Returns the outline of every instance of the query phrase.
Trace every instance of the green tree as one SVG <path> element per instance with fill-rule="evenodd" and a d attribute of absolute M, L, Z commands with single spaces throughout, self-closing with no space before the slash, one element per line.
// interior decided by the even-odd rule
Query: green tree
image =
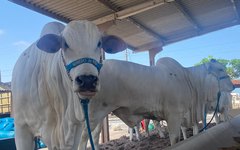
<path fill-rule="evenodd" d="M 223 64 L 226 68 L 226 70 L 229 76 L 233 79 L 235 79 L 240 78 L 240 59 L 234 59 L 230 60 L 222 59 L 216 59 L 217 61 Z M 208 62 L 212 59 L 215 59 L 215 58 L 212 57 L 214 56 L 208 56 L 207 58 L 203 58 L 199 63 L 195 64 L 195 66 L 198 65 L 203 64 Z"/>

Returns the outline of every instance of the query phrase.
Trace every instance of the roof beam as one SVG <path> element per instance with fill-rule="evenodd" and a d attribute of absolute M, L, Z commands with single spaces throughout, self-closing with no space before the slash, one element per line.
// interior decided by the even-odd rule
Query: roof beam
<path fill-rule="evenodd" d="M 180 0 L 176 0 L 172 2 L 176 7 L 185 17 L 194 27 L 196 30 L 201 30 L 200 24 L 199 26 L 198 24 L 193 18 L 191 14 L 190 16 L 190 13 L 182 3 Z"/>
<path fill-rule="evenodd" d="M 161 45 L 162 47 L 164 44 L 164 42 L 166 39 L 160 35 L 154 32 L 154 31 L 138 22 L 137 20 L 132 17 L 128 16 L 128 20 L 130 21 L 137 26 L 152 36 L 156 38 Z M 127 9 L 125 9 L 121 11 L 117 7 L 113 5 L 107 0 L 97 0 L 101 3 L 113 11 L 115 12 L 117 12 L 112 14 L 116 14 L 118 12 L 125 12 L 123 11 Z M 151 8 L 151 9 L 155 7 L 159 6 L 165 3 L 165 1 L 163 0 L 157 0 L 159 1 L 153 0 L 155 1 L 146 2 L 132 7 L 142 6 L 145 5 L 146 7 L 147 3 L 149 6 L 149 3 L 153 4 L 157 3 L 156 6 L 152 7 Z M 134 49 L 131 50 L 136 50 L 140 48 Z M 144 9 L 145 11 L 147 10 L 145 9 Z M 129 7 L 128 9 L 130 9 Z M 159 44 L 158 45 L 159 47 Z M 140 49 L 141 51 L 141 48 Z"/>
<path fill-rule="evenodd" d="M 106 6 L 115 12 L 111 14 L 105 16 L 97 19 L 93 21 L 94 23 L 98 25 L 98 24 L 102 24 L 109 21 L 119 19 L 124 19 L 131 16 L 141 13 L 148 10 L 152 9 L 161 5 L 165 4 L 165 1 L 163 0 L 153 0 L 136 5 L 125 9 L 120 11 L 115 7 L 115 8 L 108 2 L 110 1 L 104 0 L 98 0 L 98 1 Z"/>
<path fill-rule="evenodd" d="M 162 45 L 163 47 L 162 43 L 158 42 L 160 41 L 156 41 L 154 42 L 148 43 L 140 46 L 133 51 L 136 52 L 141 52 L 149 50 L 154 49 L 156 48 L 161 49 Z"/>
<path fill-rule="evenodd" d="M 239 0 L 231 0 L 231 1 L 233 5 L 234 11 L 238 22 L 239 20 L 240 22 L 240 4 Z"/>
<path fill-rule="evenodd" d="M 52 12 L 48 12 L 50 11 L 43 9 L 45 8 L 39 8 L 39 6 L 37 6 L 31 3 L 24 0 L 9 0 L 9 1 L 22 6 L 37 12 L 53 18 L 57 20 L 59 20 L 63 22 L 67 22 L 66 23 L 70 22 L 70 19 L 55 13 Z"/>
<path fill-rule="evenodd" d="M 206 27 L 203 29 L 197 32 L 196 31 L 191 33 L 189 33 L 184 36 L 184 33 L 182 36 L 180 35 L 177 36 L 177 38 L 172 38 L 166 41 L 165 40 L 165 45 L 166 45 L 180 41 L 194 37 L 195 37 L 206 34 L 212 32 L 222 29 L 237 25 L 239 25 L 240 23 L 240 21 L 238 20 L 236 21 L 234 21 L 232 22 L 219 24 Z"/>
<path fill-rule="evenodd" d="M 158 34 L 149 28 L 145 26 L 140 23 L 135 19 L 131 17 L 128 19 L 130 21 L 137 26 L 149 34 L 155 38 L 161 43 L 162 43 L 163 46 L 166 39 L 162 36 Z"/>

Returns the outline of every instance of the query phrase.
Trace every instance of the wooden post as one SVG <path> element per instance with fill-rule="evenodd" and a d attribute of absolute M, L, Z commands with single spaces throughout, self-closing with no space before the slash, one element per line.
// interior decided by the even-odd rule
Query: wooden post
<path fill-rule="evenodd" d="M 101 135 L 101 142 L 103 143 L 108 142 L 110 138 L 109 133 L 109 127 L 108 116 L 104 118 L 103 123 Z"/>
<path fill-rule="evenodd" d="M 160 52 L 161 50 L 162 52 L 162 47 L 158 47 L 156 48 L 150 49 L 149 52 L 149 56 L 150 66 L 154 66 L 155 64 L 155 58 L 156 54 Z"/>
<path fill-rule="evenodd" d="M 109 127 L 108 116 L 104 118 L 103 123 L 101 134 L 101 142 L 103 143 L 108 142 L 110 138 L 109 133 Z M 102 51 L 102 59 L 105 60 L 105 53 L 106 52 Z"/>

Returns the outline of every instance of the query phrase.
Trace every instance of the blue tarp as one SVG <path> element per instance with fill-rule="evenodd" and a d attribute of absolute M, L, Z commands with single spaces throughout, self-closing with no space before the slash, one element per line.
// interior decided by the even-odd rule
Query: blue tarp
<path fill-rule="evenodd" d="M 0 139 L 13 138 L 14 138 L 14 119 L 12 118 L 6 117 L 8 118 L 0 118 Z"/>
<path fill-rule="evenodd" d="M 0 141 L 1 139 L 5 139 L 14 138 L 15 137 L 14 124 L 14 119 L 9 117 L 5 117 L 7 118 L 0 118 Z M 46 147 L 46 146 L 40 139 L 38 142 L 38 148 L 42 148 Z"/>

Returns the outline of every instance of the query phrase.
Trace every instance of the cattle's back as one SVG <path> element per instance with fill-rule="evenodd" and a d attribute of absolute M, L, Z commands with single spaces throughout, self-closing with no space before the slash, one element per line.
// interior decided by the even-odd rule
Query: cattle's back
<path fill-rule="evenodd" d="M 175 98 L 176 104 L 170 104 L 173 106 L 170 106 L 172 112 L 175 108 L 180 114 L 182 111 L 183 116 L 181 117 L 187 118 L 187 124 L 190 125 L 190 121 L 191 119 L 189 115 L 190 115 L 191 108 L 194 102 L 192 100 L 194 97 L 194 91 L 193 86 L 191 82 L 191 79 L 192 77 L 188 70 L 175 60 L 171 58 L 167 57 L 165 57 L 159 59 L 156 64 L 156 67 L 165 68 L 165 71 L 169 72 L 169 77 L 171 78 L 175 78 L 178 80 L 173 80 L 167 84 L 173 84 L 172 89 L 169 89 L 169 95 Z"/>
<path fill-rule="evenodd" d="M 114 96 L 114 105 L 123 107 L 128 108 L 133 112 L 137 114 L 142 114 L 146 113 L 150 110 L 157 113 L 165 111 L 160 114 L 170 114 L 170 111 L 175 111 L 181 113 L 183 117 L 183 115 L 187 109 L 191 104 L 186 100 L 186 96 L 189 100 L 191 98 L 189 94 L 190 92 L 188 84 L 185 78 L 185 69 L 180 65 L 176 65 L 172 68 L 162 63 L 158 66 L 154 67 L 150 67 L 132 63 L 128 62 L 108 60 L 104 62 L 104 64 L 100 74 L 101 90 L 98 94 L 96 98 L 102 99 L 107 104 L 112 102 Z M 127 113 L 127 111 L 117 109 L 121 112 Z M 129 117 L 129 114 L 125 115 Z M 130 123 L 132 120 L 128 122 Z"/>

